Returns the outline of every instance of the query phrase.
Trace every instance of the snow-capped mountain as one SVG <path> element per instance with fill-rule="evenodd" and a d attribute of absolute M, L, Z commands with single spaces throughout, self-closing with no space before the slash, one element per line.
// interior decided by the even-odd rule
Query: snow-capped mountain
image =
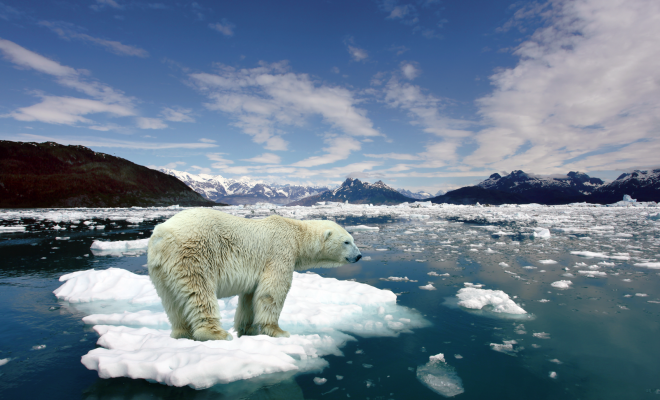
<path fill-rule="evenodd" d="M 556 204 L 568 201 L 577 201 L 581 197 L 589 195 L 604 184 L 603 180 L 596 178 L 591 178 L 586 174 L 578 172 L 570 172 L 564 176 L 556 176 L 546 177 L 531 175 L 519 170 L 516 170 L 507 175 L 503 176 L 497 173 L 492 174 L 490 177 L 477 185 L 479 187 L 490 190 L 498 190 L 510 193 L 519 194 L 527 198 L 532 202 L 547 204 Z"/>
<path fill-rule="evenodd" d="M 297 205 L 310 206 L 322 201 L 339 202 L 344 202 L 348 201 L 351 204 L 372 204 L 376 205 L 391 204 L 399 204 L 405 202 L 414 202 L 415 199 L 407 197 L 380 181 L 373 184 L 366 182 L 362 182 L 358 179 L 347 178 L 340 186 L 333 190 L 329 191 L 291 203 L 290 205 Z"/>
<path fill-rule="evenodd" d="M 591 196 L 594 202 L 605 203 L 609 203 L 621 200 L 622 196 L 626 194 L 640 201 L 660 201 L 660 169 L 652 170 L 638 170 L 620 175 L 617 179 L 596 189 Z"/>
<path fill-rule="evenodd" d="M 213 201 L 231 204 L 254 204 L 258 202 L 266 202 L 278 204 L 285 204 L 329 190 L 326 186 L 310 186 L 284 185 L 268 183 L 243 177 L 238 179 L 225 178 L 220 175 L 196 174 L 168 169 L 160 169 L 160 171 L 173 176 L 177 178 L 202 196 Z"/>
<path fill-rule="evenodd" d="M 420 200 L 424 200 L 433 197 L 433 195 L 424 191 L 412 192 L 409 190 L 398 188 L 397 191 L 407 197 L 414 199 Z"/>

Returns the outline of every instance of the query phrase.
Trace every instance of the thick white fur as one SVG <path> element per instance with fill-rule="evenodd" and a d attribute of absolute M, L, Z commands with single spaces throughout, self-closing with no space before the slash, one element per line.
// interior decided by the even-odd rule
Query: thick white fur
<path fill-rule="evenodd" d="M 172 326 L 172 337 L 199 340 L 233 339 L 231 335 L 221 327 L 217 298 L 239 295 L 239 303 L 235 316 L 234 326 L 239 336 L 265 334 L 275 337 L 289 337 L 289 333 L 279 328 L 278 321 L 283 305 L 292 282 L 293 271 L 319 267 L 336 267 L 359 260 L 361 255 L 351 235 L 333 221 L 298 221 L 274 215 L 261 220 L 244 219 L 211 209 L 197 208 L 181 212 L 156 227 L 149 242 L 148 255 L 148 270 Z"/>

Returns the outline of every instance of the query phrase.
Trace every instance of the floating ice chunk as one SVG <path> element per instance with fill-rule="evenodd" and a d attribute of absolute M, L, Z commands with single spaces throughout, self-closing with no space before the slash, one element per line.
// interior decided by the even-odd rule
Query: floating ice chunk
<path fill-rule="evenodd" d="M 4 359 L 0 359 L 0 366 L 2 366 L 8 363 L 11 359 L 10 358 L 6 358 Z"/>
<path fill-rule="evenodd" d="M 55 237 L 55 240 L 68 240 L 71 238 L 69 237 Z"/>
<path fill-rule="evenodd" d="M 92 308 L 97 300 L 105 300 L 96 307 L 100 310 L 113 300 L 119 304 L 141 302 L 148 305 L 149 310 L 111 314 L 95 314 L 85 318 L 86 323 L 130 324 L 137 327 L 97 325 L 93 329 L 101 335 L 98 342 L 101 347 L 91 351 L 81 360 L 85 366 L 98 371 L 101 378 L 122 377 L 153 380 L 170 385 L 199 388 L 280 372 L 294 373 L 321 370 L 328 362 L 320 357 L 330 354 L 341 355 L 340 347 L 354 338 L 343 332 L 365 336 L 395 336 L 416 327 L 428 326 L 428 322 L 407 308 L 396 305 L 396 296 L 392 292 L 356 282 L 325 278 L 313 273 L 294 273 L 292 285 L 280 317 L 280 325 L 291 333 L 291 338 L 272 338 L 262 335 L 237 338 L 233 329 L 235 340 L 199 342 L 183 339 L 176 340 L 170 337 L 170 331 L 136 326 L 169 327 L 165 313 L 151 311 L 161 305 L 149 278 L 115 268 L 101 271 L 81 271 L 63 276 L 64 284 L 54 292 L 61 299 L 93 302 L 85 307 Z M 231 324 L 239 299 L 235 297 L 218 300 L 223 324 Z M 229 370 L 220 366 L 228 363 L 239 366 Z"/>
<path fill-rule="evenodd" d="M 587 251 L 571 251 L 570 253 L 574 255 L 576 255 L 591 258 L 596 257 L 605 258 L 609 258 L 609 256 L 604 253 L 595 252 Z"/>
<path fill-rule="evenodd" d="M 539 260 L 538 262 L 542 264 L 557 264 L 557 261 L 549 259 L 545 260 Z"/>
<path fill-rule="evenodd" d="M 477 288 L 481 288 L 485 285 L 481 284 L 474 284 L 470 282 L 464 282 L 464 286 L 467 287 Z"/>
<path fill-rule="evenodd" d="M 500 266 L 504 268 L 506 268 L 510 267 L 509 264 L 508 264 L 504 262 L 500 262 L 499 265 Z"/>
<path fill-rule="evenodd" d="M 540 339 L 550 339 L 550 334 L 549 334 L 545 332 L 535 332 L 537 333 L 533 333 L 533 336 Z"/>
<path fill-rule="evenodd" d="M 315 377 L 313 380 L 313 382 L 317 385 L 322 385 L 326 383 L 328 379 L 320 377 Z"/>
<path fill-rule="evenodd" d="M 343 228 L 347 231 L 351 232 L 368 231 L 378 231 L 380 227 L 371 227 L 364 225 L 359 225 L 355 226 L 346 226 Z"/>
<path fill-rule="evenodd" d="M 641 293 L 636 293 L 635 296 L 640 297 L 647 297 L 648 295 L 649 294 Z"/>
<path fill-rule="evenodd" d="M 418 366 L 416 370 L 417 379 L 434 392 L 446 397 L 452 397 L 464 392 L 462 381 L 456 372 L 454 368 L 450 366 L 445 362 L 444 355 L 442 353 L 429 357 L 429 362 L 424 365 Z"/>
<path fill-rule="evenodd" d="M 26 230 L 26 226 L 16 225 L 13 226 L 0 226 L 0 233 L 24 232 Z"/>
<path fill-rule="evenodd" d="M 518 314 L 526 314 L 527 312 L 513 301 L 507 294 L 500 290 L 481 289 L 468 287 L 460 289 L 456 295 L 459 299 L 458 305 L 466 308 L 475 309 L 481 309 L 487 306 L 492 307 L 492 311 L 497 313 Z"/>
<path fill-rule="evenodd" d="M 398 277 L 390 276 L 392 277 L 385 278 L 381 278 L 379 279 L 385 281 L 404 282 L 417 282 L 417 280 L 411 280 L 407 277 Z"/>
<path fill-rule="evenodd" d="M 432 282 L 429 282 L 428 284 L 424 286 L 420 286 L 419 288 L 423 290 L 427 290 L 429 291 L 436 290 L 436 288 L 434 287 Z"/>
<path fill-rule="evenodd" d="M 31 350 L 41 350 L 47 347 L 45 344 L 41 344 L 43 345 L 38 345 L 32 346 Z"/>
<path fill-rule="evenodd" d="M 118 268 L 110 268 L 106 270 L 97 271 L 93 270 L 79 271 L 61 276 L 59 280 L 65 283 L 53 292 L 58 299 L 74 303 L 85 303 L 95 301 L 109 301 L 126 300 L 130 304 L 138 304 L 147 305 L 160 303 L 160 299 L 157 294 L 155 288 L 151 282 L 149 276 L 136 275 L 126 270 Z"/>
<path fill-rule="evenodd" d="M 515 340 L 511 340 L 507 341 L 505 340 L 502 344 L 494 343 L 490 343 L 492 350 L 508 354 L 512 354 L 518 351 L 514 350 L 513 345 L 517 345 L 519 343 Z"/>
<path fill-rule="evenodd" d="M 382 248 L 379 248 L 374 250 L 378 251 L 388 251 L 388 249 Z"/>
<path fill-rule="evenodd" d="M 607 273 L 602 271 L 595 271 L 591 270 L 587 271 L 581 271 L 583 270 L 577 272 L 584 275 L 585 275 L 589 277 L 595 277 L 597 276 L 602 277 L 607 276 Z"/>
<path fill-rule="evenodd" d="M 531 270 L 533 269 L 537 269 L 537 267 L 531 266 L 524 266 L 523 269 L 527 269 Z"/>
<path fill-rule="evenodd" d="M 550 302 L 550 300 L 546 299 L 541 299 L 539 300 L 538 301 L 538 302 L 543 303 Z"/>
<path fill-rule="evenodd" d="M 536 237 L 546 239 L 551 237 L 550 231 L 548 229 L 544 228 L 534 228 L 533 237 L 538 238 Z"/>
<path fill-rule="evenodd" d="M 660 269 L 660 262 L 644 262 L 640 263 L 635 263 L 634 266 L 641 267 L 645 267 L 651 269 Z"/>
<path fill-rule="evenodd" d="M 551 371 L 549 374 L 549 377 L 553 379 L 556 379 L 557 377 L 557 373 L 555 371 Z"/>
<path fill-rule="evenodd" d="M 561 362 L 561 361 L 555 358 L 555 359 L 548 360 L 551 362 L 559 365 L 564 363 Z"/>
<path fill-rule="evenodd" d="M 91 246 L 92 252 L 96 255 L 120 255 L 123 253 L 133 251 L 146 251 L 148 247 L 149 238 L 143 239 L 124 241 L 115 241 L 111 242 L 101 241 L 94 241 Z"/>
<path fill-rule="evenodd" d="M 551 286 L 560 289 L 566 289 L 570 288 L 570 285 L 572 285 L 572 281 L 568 280 L 561 280 L 559 281 L 558 281 L 551 283 Z"/>

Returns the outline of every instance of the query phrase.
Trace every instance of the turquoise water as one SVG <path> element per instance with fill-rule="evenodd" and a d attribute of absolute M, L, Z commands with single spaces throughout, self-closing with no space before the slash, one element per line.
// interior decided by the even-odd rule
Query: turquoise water
<path fill-rule="evenodd" d="M 660 398 L 660 271 L 633 265 L 659 259 L 660 230 L 648 220 L 624 213 L 608 214 L 610 230 L 585 232 L 552 230 L 550 239 L 540 240 L 508 225 L 498 225 L 515 234 L 503 235 L 483 221 L 439 217 L 417 222 L 384 218 L 349 217 L 336 219 L 342 225 L 365 224 L 381 228 L 378 232 L 358 232 L 353 235 L 367 260 L 333 270 L 317 270 L 322 276 L 355 280 L 398 293 L 398 304 L 417 309 L 433 325 L 393 338 L 359 338 L 343 347 L 344 357 L 325 356 L 330 366 L 319 372 L 296 375 L 276 384 L 253 382 L 251 393 L 218 387 L 198 391 L 125 378 L 103 379 L 80 364 L 80 357 L 96 347 L 97 335 L 80 320 L 84 315 L 58 301 L 51 292 L 62 284 L 57 279 L 65 273 L 89 269 L 122 268 L 145 275 L 146 254 L 122 257 L 96 256 L 89 250 L 93 240 L 133 240 L 148 237 L 156 221 L 131 225 L 123 221 L 96 221 L 107 226 L 104 231 L 69 226 L 66 231 L 48 230 L 54 224 L 24 219 L 29 231 L 0 234 L 0 359 L 10 359 L 0 367 L 0 398 L 99 399 L 251 398 L 314 399 L 320 398 L 397 399 L 443 398 L 418 381 L 415 368 L 428 362 L 431 355 L 441 353 L 462 381 L 464 391 L 457 399 L 649 399 Z M 518 320 L 486 311 L 469 310 L 456 306 L 456 294 L 467 282 L 484 285 L 484 289 L 501 290 L 509 295 L 529 313 Z M 627 253 L 629 259 L 587 258 L 569 253 L 578 250 L 614 254 Z M 560 280 L 572 280 L 571 288 L 561 291 L 550 284 Z M 593 215 L 577 210 L 570 225 Z M 515 339 L 510 351 L 495 351 L 496 346 Z M 381 279 L 391 277 L 407 277 L 410 281 L 396 282 Z M 322 386 L 314 384 L 314 376 L 328 379 Z M 419 289 L 431 281 L 436 290 L 429 291 Z M 579 270 L 605 273 L 591 277 Z M 556 261 L 545 265 L 540 260 Z"/>

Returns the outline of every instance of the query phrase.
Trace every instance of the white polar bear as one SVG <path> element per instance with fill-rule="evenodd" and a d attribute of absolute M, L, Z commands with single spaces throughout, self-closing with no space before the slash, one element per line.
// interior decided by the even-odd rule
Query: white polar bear
<path fill-rule="evenodd" d="M 231 340 L 233 336 L 221 328 L 217 298 L 239 295 L 239 303 L 236 311 L 234 326 L 239 336 L 265 334 L 274 337 L 288 337 L 289 333 L 279 328 L 278 320 L 292 282 L 293 272 L 316 267 L 338 267 L 347 263 L 357 262 L 362 256 L 349 233 L 332 221 L 299 221 L 274 215 L 261 220 L 244 219 L 211 209 L 198 208 L 180 212 L 155 228 L 148 247 L 148 267 L 150 276 L 172 325 L 172 337 L 199 340 Z"/>

